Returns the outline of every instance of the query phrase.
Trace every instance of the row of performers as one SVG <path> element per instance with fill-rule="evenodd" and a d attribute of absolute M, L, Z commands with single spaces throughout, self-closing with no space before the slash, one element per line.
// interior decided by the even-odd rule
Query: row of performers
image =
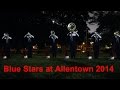
<path fill-rule="evenodd" d="M 70 53 L 71 58 L 74 59 L 76 55 L 76 37 L 79 37 L 79 33 L 78 35 L 77 31 L 71 31 L 66 35 L 69 36 Z M 98 59 L 96 58 L 99 58 L 100 40 L 102 40 L 102 39 L 101 35 L 96 32 L 94 32 L 91 36 L 92 39 L 94 43 L 93 45 L 94 57 L 94 58 Z M 117 32 L 114 32 L 114 35 L 112 45 L 112 49 L 113 49 L 116 56 L 116 58 L 120 59 L 120 35 L 119 31 L 115 31 Z M 4 46 L 4 54 L 3 58 L 5 59 L 10 57 L 10 45 L 9 40 L 13 38 L 11 37 L 10 37 L 8 33 L 4 33 L 3 37 L 1 38 L 4 39 L 6 42 Z M 55 59 L 57 52 L 57 47 L 56 43 L 57 45 L 56 41 L 58 38 L 58 37 L 55 33 L 55 31 L 51 31 L 50 33 L 51 33 L 49 37 L 51 40 L 52 51 L 52 55 Z M 26 45 L 27 51 L 27 56 L 28 58 L 32 58 L 32 38 L 34 38 L 34 36 L 29 32 L 23 37 L 26 38 L 27 38 L 27 47 Z"/>

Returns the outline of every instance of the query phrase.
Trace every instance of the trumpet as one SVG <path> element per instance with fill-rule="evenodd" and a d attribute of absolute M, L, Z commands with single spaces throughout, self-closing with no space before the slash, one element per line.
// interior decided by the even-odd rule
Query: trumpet
<path fill-rule="evenodd" d="M 67 35 L 74 36 L 78 36 L 79 38 L 79 34 L 77 33 L 78 31 L 76 28 L 76 27 L 75 23 L 72 22 L 68 24 L 67 28 L 70 32 L 66 35 L 69 36 Z"/>

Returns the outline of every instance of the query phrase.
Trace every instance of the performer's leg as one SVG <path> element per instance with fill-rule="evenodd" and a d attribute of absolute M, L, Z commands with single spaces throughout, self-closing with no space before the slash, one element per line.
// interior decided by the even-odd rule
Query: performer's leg
<path fill-rule="evenodd" d="M 30 56 L 28 57 L 32 58 L 32 46 L 30 49 Z"/>
<path fill-rule="evenodd" d="M 71 60 L 73 57 L 73 49 L 71 45 L 70 47 L 70 54 Z"/>
<path fill-rule="evenodd" d="M 99 50 L 97 50 L 97 60 L 99 57 Z"/>
<path fill-rule="evenodd" d="M 118 45 L 116 49 L 116 58 L 119 59 L 120 59 L 120 46 Z"/>
<path fill-rule="evenodd" d="M 97 59 L 98 58 L 97 55 L 98 57 L 97 53 L 98 53 L 95 45 L 94 47 L 94 58 Z"/>
<path fill-rule="evenodd" d="M 76 56 L 74 51 L 73 56 L 74 60 L 75 59 L 75 55 Z"/>
<path fill-rule="evenodd" d="M 95 45 L 94 48 L 94 55 L 95 59 L 98 59 L 99 55 L 99 45 Z"/>
<path fill-rule="evenodd" d="M 94 58 L 98 59 L 99 57 L 99 50 L 96 50 L 96 57 Z"/>
<path fill-rule="evenodd" d="M 52 54 L 53 59 L 55 57 L 55 53 L 53 49 Z"/>
<path fill-rule="evenodd" d="M 5 49 L 4 53 L 5 51 L 5 55 L 6 57 L 8 52 L 6 47 Z"/>
<path fill-rule="evenodd" d="M 54 56 L 56 59 L 57 51 L 57 46 L 55 44 L 54 52 Z"/>
<path fill-rule="evenodd" d="M 6 56 L 7 50 L 5 45 L 3 51 L 4 52 L 4 56 Z"/>
<path fill-rule="evenodd" d="M 111 48 L 109 53 L 111 58 L 112 57 L 114 56 L 114 50 L 112 45 L 112 48 Z"/>
<path fill-rule="evenodd" d="M 70 46 L 71 58 L 72 60 L 75 56 L 75 47 L 73 41 Z"/>
<path fill-rule="evenodd" d="M 9 59 L 10 55 L 10 48 L 8 48 L 7 51 L 7 56 Z"/>
<path fill-rule="evenodd" d="M 96 58 L 96 51 L 94 50 L 96 50 L 95 47 L 96 46 L 93 46 L 93 50 L 94 58 Z"/>
<path fill-rule="evenodd" d="M 118 55 L 119 53 L 118 58 L 119 60 L 120 58 L 120 46 L 119 44 Z"/>
<path fill-rule="evenodd" d="M 29 57 L 32 58 L 32 49 L 31 47 Z"/>
<path fill-rule="evenodd" d="M 54 51 L 54 46 L 52 46 L 52 56 L 54 59 L 55 49 Z"/>
<path fill-rule="evenodd" d="M 73 58 L 75 58 L 76 54 L 76 48 L 74 48 L 73 53 Z"/>
<path fill-rule="evenodd" d="M 32 47 L 30 46 L 28 46 L 28 58 L 32 58 Z"/>
<path fill-rule="evenodd" d="M 77 50 L 76 52 L 77 47 L 75 43 L 74 54 L 74 58 L 76 58 Z"/>
<path fill-rule="evenodd" d="M 55 52 L 54 57 L 56 58 L 57 53 L 56 49 Z"/>

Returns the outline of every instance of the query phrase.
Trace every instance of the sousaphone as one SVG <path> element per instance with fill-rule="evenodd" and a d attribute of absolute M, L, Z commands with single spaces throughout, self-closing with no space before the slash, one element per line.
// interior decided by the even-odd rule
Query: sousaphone
<path fill-rule="evenodd" d="M 75 23 L 71 22 L 72 23 L 69 23 L 67 27 L 70 32 L 72 32 L 76 31 L 76 27 Z"/>

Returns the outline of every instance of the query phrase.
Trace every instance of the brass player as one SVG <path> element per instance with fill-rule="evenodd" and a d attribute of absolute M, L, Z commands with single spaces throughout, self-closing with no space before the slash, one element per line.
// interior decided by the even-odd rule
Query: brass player
<path fill-rule="evenodd" d="M 35 37 L 29 32 L 23 37 L 27 39 L 26 42 L 27 54 L 26 58 L 32 58 L 32 41 L 34 40 L 31 40 Z"/>
<path fill-rule="evenodd" d="M 12 37 L 10 37 L 8 33 L 4 33 L 3 37 L 1 38 L 4 40 L 5 40 L 3 47 L 4 47 L 4 54 L 3 59 L 6 59 L 10 57 L 10 39 L 11 41 Z"/>
<path fill-rule="evenodd" d="M 76 37 L 79 37 L 78 30 L 77 32 L 75 23 L 71 22 L 72 23 L 69 23 L 67 27 L 69 31 L 70 32 L 66 35 L 69 36 L 69 40 L 70 50 L 71 55 L 70 55 L 72 60 L 73 59 L 74 59 L 76 55 Z"/>
<path fill-rule="evenodd" d="M 58 39 L 58 37 L 59 36 L 55 35 L 55 31 L 51 31 L 50 34 L 49 38 L 50 38 L 52 49 L 52 54 L 53 58 L 56 58 L 57 52 L 57 43 L 56 39 Z"/>

